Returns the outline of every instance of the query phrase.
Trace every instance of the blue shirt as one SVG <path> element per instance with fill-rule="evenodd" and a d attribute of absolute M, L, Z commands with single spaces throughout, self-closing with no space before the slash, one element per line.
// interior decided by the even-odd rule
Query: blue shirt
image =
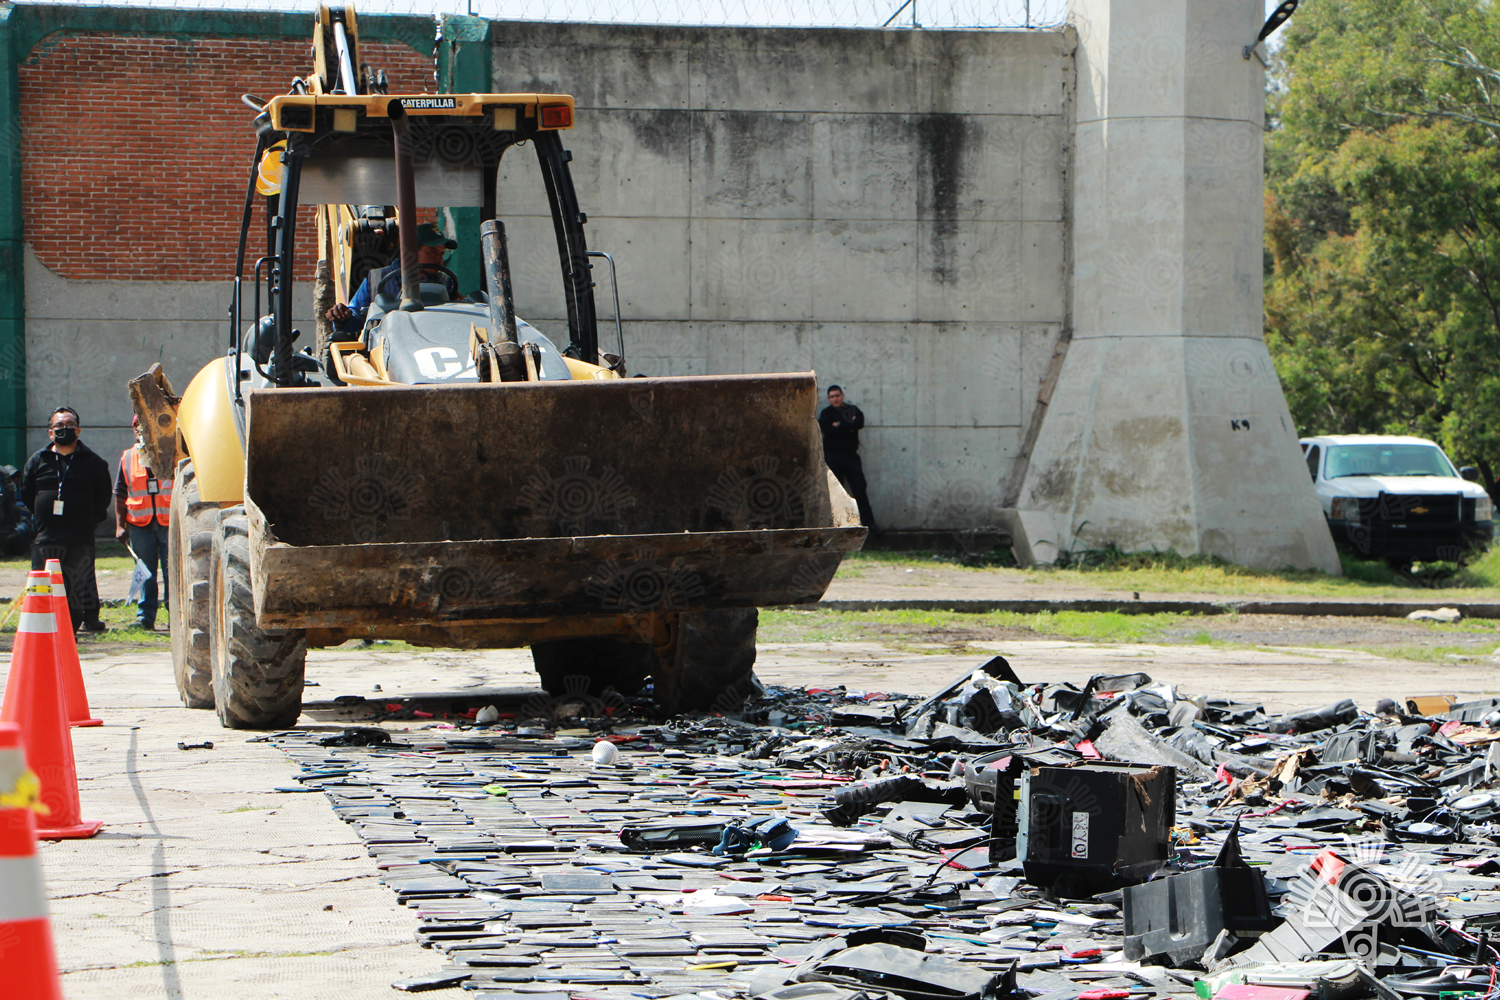
<path fill-rule="evenodd" d="M 350 316 L 335 323 L 336 328 L 344 332 L 358 333 L 364 326 L 369 307 L 374 297 L 371 287 L 371 280 L 383 269 L 377 268 L 370 271 L 349 303 Z M 401 272 L 399 266 L 392 266 L 385 278 L 381 282 L 380 293 L 399 297 L 401 290 Z M 457 298 L 457 289 L 453 278 L 444 272 L 435 272 L 449 292 L 450 298 Z M 419 273 L 423 270 L 419 267 Z"/>

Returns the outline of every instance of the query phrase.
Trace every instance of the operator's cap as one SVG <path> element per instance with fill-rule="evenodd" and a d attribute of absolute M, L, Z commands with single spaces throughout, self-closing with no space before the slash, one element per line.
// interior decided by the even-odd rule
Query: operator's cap
<path fill-rule="evenodd" d="M 426 223 L 419 226 L 416 233 L 417 242 L 422 246 L 435 247 L 444 247 L 450 250 L 457 249 L 457 241 L 447 238 L 433 223 Z"/>

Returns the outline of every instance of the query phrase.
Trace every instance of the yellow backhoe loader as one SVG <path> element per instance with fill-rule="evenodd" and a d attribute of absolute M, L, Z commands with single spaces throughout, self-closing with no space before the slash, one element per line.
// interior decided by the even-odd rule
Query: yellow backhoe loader
<path fill-rule="evenodd" d="M 198 371 L 179 398 L 158 366 L 130 384 L 155 468 L 175 468 L 169 566 L 172 649 L 178 689 L 188 707 L 213 708 L 228 728 L 282 728 L 299 717 L 306 650 L 356 639 L 401 639 L 418 645 L 467 648 L 530 646 L 543 686 L 554 694 L 651 693 L 664 710 L 736 709 L 753 689 L 757 607 L 817 601 L 846 553 L 865 539 L 854 505 L 825 466 L 816 425 L 817 384 L 813 373 L 628 379 L 616 307 L 616 353 L 600 353 L 592 264 L 608 256 L 589 250 L 561 136 L 575 121 L 572 97 L 550 94 L 390 94 L 383 75 L 362 64 L 353 9 L 321 6 L 316 15 L 313 74 L 269 102 L 251 98 L 256 138 L 242 213 L 227 353 Z M 505 225 L 495 217 L 499 162 L 534 154 L 549 202 L 566 305 L 566 327 L 545 331 L 515 315 Z M 483 287 L 458 290 L 452 272 L 422 260 L 416 237 L 423 208 L 477 206 L 481 231 L 453 235 L 482 245 Z M 294 322 L 294 247 L 314 205 L 319 245 L 315 342 L 299 350 Z M 266 254 L 252 261 L 248 251 L 258 204 L 265 205 Z M 342 332 L 323 317 L 334 305 L 352 306 Z"/>

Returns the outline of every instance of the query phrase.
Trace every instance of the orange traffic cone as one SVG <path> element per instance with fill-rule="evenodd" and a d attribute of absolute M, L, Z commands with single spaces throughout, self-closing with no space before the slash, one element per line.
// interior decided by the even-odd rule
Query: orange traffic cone
<path fill-rule="evenodd" d="M 93 717 L 89 706 L 68 605 L 61 563 L 59 559 L 47 559 L 45 567 L 53 589 L 52 602 L 58 625 L 59 665 L 69 723 L 73 726 L 102 726 L 102 719 Z"/>
<path fill-rule="evenodd" d="M 5 970 L 6 995 L 29 1000 L 62 1000 L 41 872 L 36 853 L 36 831 L 32 810 L 35 803 L 36 779 L 27 769 L 18 725 L 0 722 L 0 968 Z"/>
<path fill-rule="evenodd" d="M 50 578 L 46 571 L 31 571 L 21 608 L 4 703 L 0 707 L 0 722 L 17 722 L 32 765 L 41 781 L 40 799 L 48 811 L 38 825 L 37 835 L 42 839 L 65 839 L 91 837 L 101 829 L 102 821 L 81 821 L 74 754 L 58 670 L 57 621 L 53 610 Z"/>

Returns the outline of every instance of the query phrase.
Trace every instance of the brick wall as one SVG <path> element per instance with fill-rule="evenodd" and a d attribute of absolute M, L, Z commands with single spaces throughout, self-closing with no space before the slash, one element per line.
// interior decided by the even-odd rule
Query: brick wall
<path fill-rule="evenodd" d="M 239 101 L 244 92 L 264 99 L 287 92 L 292 77 L 311 72 L 310 42 L 293 40 L 139 38 L 102 33 L 45 39 L 19 67 L 25 238 L 43 264 L 63 277 L 78 279 L 163 278 L 214 282 L 232 277 L 240 216 L 254 142 L 251 111 Z M 403 44 L 365 44 L 362 59 L 387 71 L 392 91 L 423 92 L 433 88 L 431 60 Z M 298 276 L 310 276 L 315 261 L 312 213 L 299 212 Z M 251 233 L 263 233 L 263 211 L 258 211 Z M 263 244 L 252 236 L 250 260 Z"/>

